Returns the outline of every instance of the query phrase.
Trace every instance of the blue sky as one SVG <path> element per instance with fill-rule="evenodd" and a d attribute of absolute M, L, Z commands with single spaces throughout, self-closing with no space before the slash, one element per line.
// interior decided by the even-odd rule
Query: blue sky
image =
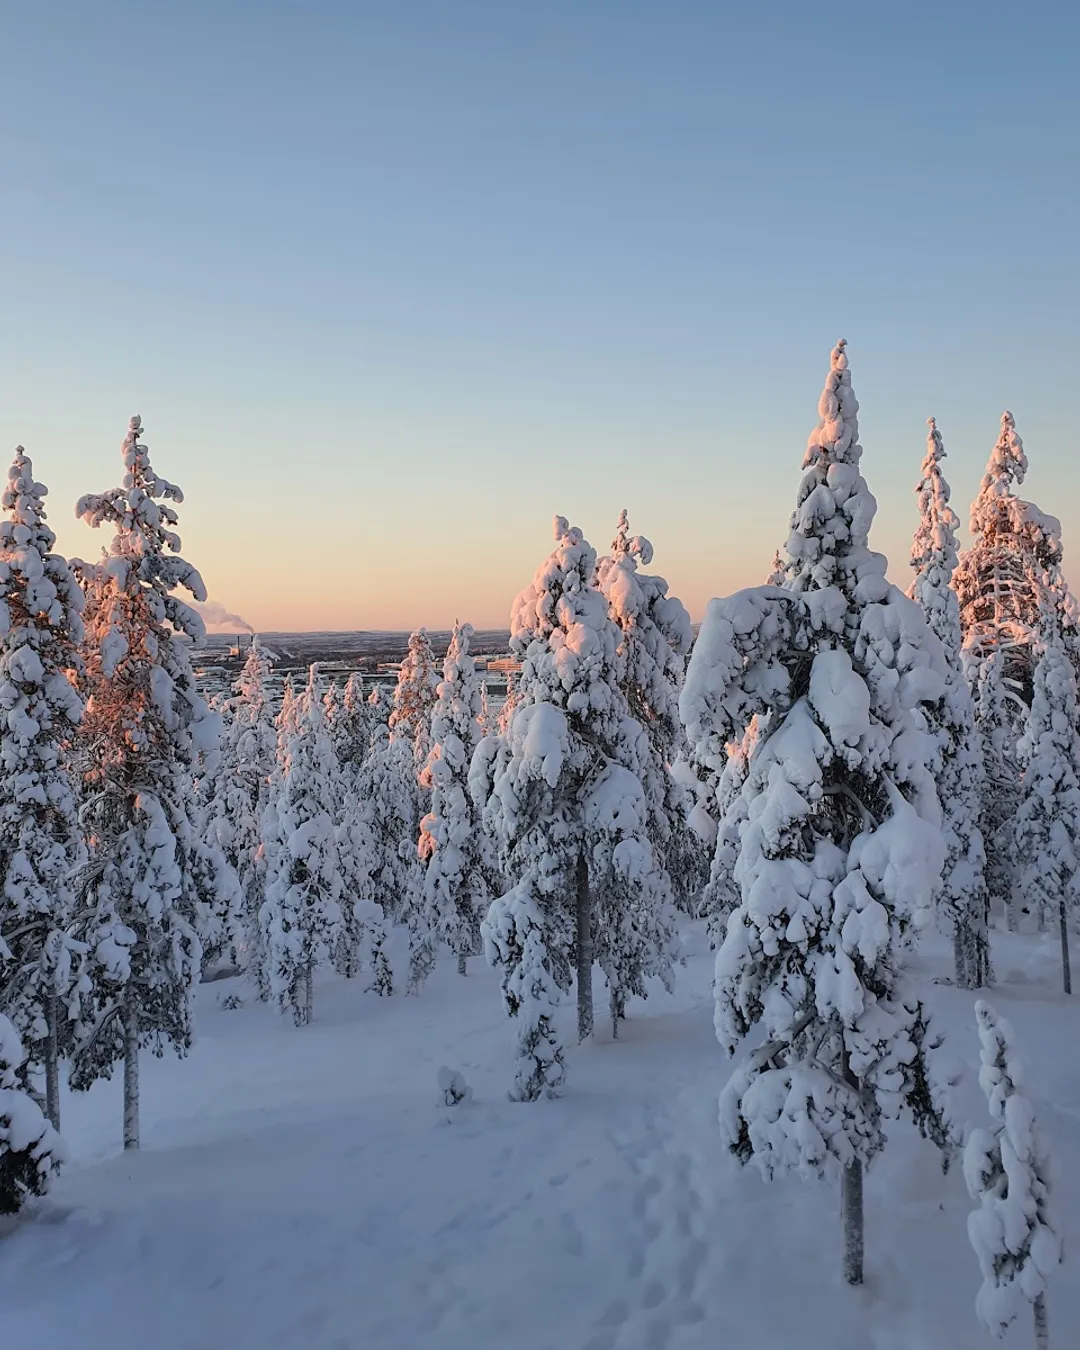
<path fill-rule="evenodd" d="M 623 505 L 696 617 L 709 596 L 761 580 L 785 529 L 832 342 L 848 338 L 869 482 L 881 505 L 874 538 L 903 585 L 927 415 L 938 416 L 962 519 L 1008 405 L 1030 454 L 1028 496 L 1063 519 L 1069 575 L 1080 584 L 1080 325 L 1080 82 L 1075 74 L 1080 18 L 1064 5 L 924 4 L 847 6 L 602 3 L 48 3 L 2 6 L 0 165 L 6 190 L 1 254 L 0 435 L 32 454 L 65 549 L 87 556 L 97 541 L 71 514 L 76 496 L 114 483 L 128 414 L 142 413 L 157 469 L 186 489 L 180 532 L 213 597 L 265 628 L 443 625 L 456 616 L 496 624 L 549 547 L 551 514 L 567 514 L 602 548 Z"/>

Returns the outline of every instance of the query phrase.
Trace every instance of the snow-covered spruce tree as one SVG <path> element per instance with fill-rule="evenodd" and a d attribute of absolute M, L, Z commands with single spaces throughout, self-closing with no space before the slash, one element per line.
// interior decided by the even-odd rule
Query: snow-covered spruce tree
<path fill-rule="evenodd" d="M 715 809 L 717 821 L 709 877 L 703 892 L 700 913 L 705 919 L 711 948 L 716 949 L 722 940 L 728 919 L 740 903 L 740 890 L 735 871 L 741 847 L 741 831 L 746 819 L 747 803 L 743 793 L 751 756 L 758 737 L 758 717 L 751 720 L 741 740 L 726 745 L 727 761 L 715 787 Z"/>
<path fill-rule="evenodd" d="M 407 655 L 401 663 L 388 722 L 391 740 L 408 741 L 412 746 L 417 780 L 427 760 L 430 747 L 430 725 L 439 683 L 434 654 L 426 630 L 422 628 L 410 635 Z"/>
<path fill-rule="evenodd" d="M 323 704 L 327 733 L 337 753 L 336 738 L 333 729 L 335 722 L 339 724 L 342 707 L 342 691 L 334 679 L 327 680 L 323 700 Z"/>
<path fill-rule="evenodd" d="M 770 586 L 783 586 L 786 575 L 786 566 L 780 550 L 776 549 L 772 566 L 764 584 Z"/>
<path fill-rule="evenodd" d="M 556 548 L 514 603 L 511 616 L 511 652 L 521 663 L 507 735 L 482 741 L 474 758 L 469 787 L 498 843 L 503 872 L 513 887 L 493 904 L 482 927 L 489 959 L 503 968 L 503 992 L 509 1013 L 517 1018 L 518 1069 L 511 1096 L 524 1101 L 559 1090 L 564 1074 L 562 1039 L 553 1010 L 559 991 L 568 990 L 576 971 L 579 1040 L 593 1032 L 592 966 L 599 963 L 607 979 L 614 1027 L 630 994 L 644 995 L 647 975 L 670 979 L 672 927 L 667 888 L 655 861 L 648 831 L 648 805 L 640 783 L 650 751 L 644 728 L 630 714 L 619 684 L 619 629 L 608 617 L 606 601 L 593 584 L 596 556 L 580 533 L 559 516 L 555 522 Z"/>
<path fill-rule="evenodd" d="M 272 657 L 254 635 L 230 702 L 210 823 L 212 835 L 236 873 L 241 891 L 236 939 L 237 955 L 249 981 L 263 999 L 269 996 L 259 912 L 265 898 L 266 871 L 263 847 L 263 820 L 276 767 L 277 734 L 272 710 L 269 683 Z"/>
<path fill-rule="evenodd" d="M 1032 704 L 1026 732 L 1018 748 L 1023 766 L 1023 793 L 1013 830 L 1020 886 L 1028 905 L 1036 912 L 1040 929 L 1045 929 L 1052 914 L 1059 921 L 1064 993 L 1072 994 L 1068 925 L 1080 897 L 1080 738 L 1076 678 L 1056 625 L 1052 625 L 1035 670 Z"/>
<path fill-rule="evenodd" d="M 83 570 L 87 592 L 84 653 L 89 697 L 81 733 L 88 750 L 83 814 L 90 857 L 79 886 L 79 935 L 94 954 L 94 980 L 73 1064 L 72 1086 L 83 1088 L 111 1074 L 118 1059 L 124 1063 L 124 1147 L 138 1148 L 138 1065 L 141 1046 L 162 1054 L 167 1043 L 185 1055 L 193 1036 L 193 989 L 201 967 L 199 928 L 205 901 L 202 841 L 194 839 L 189 814 L 195 757 L 215 744 L 221 725 L 196 689 L 186 646 L 175 635 L 202 638 L 203 620 L 176 592 L 181 587 L 201 602 L 207 597 L 199 573 L 180 556 L 175 512 L 168 502 L 184 500 L 181 491 L 154 472 L 135 416 L 123 443 L 124 485 L 80 500 L 76 513 L 91 525 L 113 524 L 115 535 L 101 564 Z"/>
<path fill-rule="evenodd" d="M 193 791 L 187 802 L 190 877 L 195 901 L 195 920 L 201 948 L 201 971 L 206 973 L 224 961 L 227 970 L 241 933 L 242 892 L 235 870 L 210 828 L 210 816 L 221 780 L 222 763 L 220 749 L 215 747 L 207 752 L 199 751 L 194 769 Z M 212 702 L 209 706 L 223 728 L 224 719 L 221 709 Z M 208 799 L 204 801 L 201 789 L 205 789 Z"/>
<path fill-rule="evenodd" d="M 339 698 L 327 698 L 329 736 L 336 755 L 342 787 L 342 804 L 338 828 L 343 883 L 342 922 L 334 956 L 335 967 L 348 979 L 366 971 L 370 972 L 369 989 L 385 997 L 393 992 L 392 971 L 385 951 L 386 929 L 382 900 L 386 901 L 388 887 L 383 885 L 393 870 L 385 866 L 383 827 L 387 818 L 378 799 L 375 779 L 381 778 L 386 756 L 380 759 L 378 774 L 371 756 L 373 730 L 383 751 L 387 744 L 389 705 L 382 700 L 381 685 L 374 688 L 370 699 L 365 698 L 361 673 L 352 672 Z"/>
<path fill-rule="evenodd" d="M 989 650 L 982 659 L 966 661 L 967 678 L 973 682 L 975 728 L 982 747 L 982 766 L 979 826 L 985 849 L 985 878 L 989 896 L 1002 903 L 1009 929 L 1017 928 L 1022 903 L 1013 854 L 1013 826 L 1022 796 L 1018 744 L 1027 720 L 1027 711 L 1017 692 L 1007 686 L 1005 678 L 1006 658 L 1002 650 Z"/>
<path fill-rule="evenodd" d="M 17 1213 L 29 1195 L 43 1195 L 65 1157 L 64 1146 L 54 1128 L 43 1115 L 38 1105 L 24 1089 L 24 1052 L 16 1030 L 8 1018 L 0 1013 L 0 1215 Z"/>
<path fill-rule="evenodd" d="M 277 737 L 279 756 L 283 748 L 283 738 L 294 729 L 296 722 L 296 714 L 297 696 L 293 679 L 291 675 L 287 675 L 283 681 L 281 701 L 274 719 L 274 723 Z"/>
<path fill-rule="evenodd" d="M 509 669 L 506 674 L 506 692 L 495 719 L 495 725 L 491 734 L 506 737 L 512 718 L 516 699 L 515 688 L 517 673 Z"/>
<path fill-rule="evenodd" d="M 1022 1094 L 1023 1076 L 1015 1051 L 1011 1026 L 983 1001 L 975 1004 L 982 1063 L 979 1079 L 995 1126 L 990 1130 L 978 1128 L 971 1132 L 964 1151 L 964 1173 L 969 1193 L 980 1205 L 968 1218 L 968 1232 L 984 1278 L 976 1299 L 977 1315 L 995 1337 L 1002 1337 L 1027 1302 L 1032 1305 L 1037 1350 L 1048 1350 L 1049 1340 L 1045 1295 L 1048 1278 L 1061 1260 L 1061 1245 L 1048 1220 L 1049 1182 L 1047 1161 L 1030 1101 Z"/>
<path fill-rule="evenodd" d="M 842 1175 L 845 1280 L 859 1284 L 863 1267 L 862 1168 L 886 1144 L 885 1122 L 907 1109 L 922 1131 L 944 1148 L 950 1141 L 930 1053 L 938 1043 L 903 971 L 904 949 L 930 919 L 944 854 L 935 786 L 927 765 L 934 748 L 914 709 L 943 695 L 944 660 L 919 608 L 885 580 L 886 560 L 868 547 L 876 504 L 861 474 L 856 404 L 843 342 L 836 346 L 819 408 L 821 420 L 809 439 L 789 540 L 785 586 L 753 589 L 710 605 L 689 665 L 681 706 L 692 745 L 722 746 L 742 738 L 756 714 L 759 729 L 742 791 L 746 814 L 735 873 L 742 894 L 716 958 L 715 1023 L 719 1041 L 730 1052 L 760 1023 L 764 1042 L 736 1069 L 721 1097 L 721 1120 L 731 1148 L 741 1163 L 754 1162 L 767 1178 L 790 1168 L 806 1175 Z"/>
<path fill-rule="evenodd" d="M 72 874 L 85 855 L 67 746 L 84 708 L 69 675 L 79 671 L 78 645 L 82 638 L 83 593 L 66 561 L 54 552 L 55 536 L 47 523 L 43 500 L 48 489 L 34 481 L 32 463 L 18 446 L 1 500 L 6 517 L 0 521 L 0 852 L 0 1011 L 11 1019 L 32 1063 L 45 1071 L 47 1115 L 54 1128 L 59 1128 L 59 1057 L 70 1037 L 65 1000 L 72 986 L 72 941 L 68 933 L 73 916 Z"/>
<path fill-rule="evenodd" d="M 966 677 L 976 699 L 976 724 L 984 744 L 984 782 L 981 826 L 986 857 L 985 873 L 989 894 L 1003 905 L 1009 927 L 1016 928 L 1022 906 L 1011 855 L 1012 823 L 1020 795 L 1019 768 L 1016 745 L 1023 731 L 1042 631 L 1042 616 L 1048 603 L 1057 607 L 1069 630 L 1061 635 L 1068 644 L 1075 643 L 1075 608 L 1061 572 L 1061 523 L 1017 496 L 1016 489 L 1025 479 L 1029 462 L 1011 414 L 1007 411 L 970 514 L 972 546 L 960 556 L 954 578 L 964 639 L 963 655 Z"/>
<path fill-rule="evenodd" d="M 384 741 L 389 735 L 388 724 L 392 706 L 386 687 L 381 683 L 375 683 L 366 701 L 369 730 L 369 750 L 374 747 L 375 743 Z"/>
<path fill-rule="evenodd" d="M 430 724 L 438 682 L 431 645 L 424 628 L 410 635 L 408 654 L 401 663 L 388 721 L 389 739 L 374 747 L 363 792 L 374 804 L 372 828 L 381 857 L 377 869 L 377 899 L 387 913 L 407 923 L 415 946 L 420 929 L 420 914 L 423 903 L 423 872 L 417 851 L 421 820 L 428 810 L 430 791 L 419 782 L 430 748 Z"/>
<path fill-rule="evenodd" d="M 712 856 L 708 875 L 699 906 L 699 918 L 704 916 L 711 949 L 717 948 L 722 940 L 728 919 L 739 903 L 740 891 L 735 871 L 740 849 L 741 831 L 746 818 L 746 803 L 742 791 L 753 749 L 758 737 L 758 718 L 755 714 L 740 739 L 726 742 L 714 735 L 700 737 L 688 757 L 697 787 L 697 808 L 691 819 Z M 765 583 L 766 587 L 782 587 L 786 577 L 786 565 L 778 548 Z"/>
<path fill-rule="evenodd" d="M 480 718 L 481 738 L 497 734 L 497 718 L 491 705 L 486 679 L 481 683 L 481 695 Z"/>
<path fill-rule="evenodd" d="M 946 453 L 935 419 L 931 418 L 921 479 L 916 490 L 921 518 L 913 540 L 911 565 L 916 574 L 909 594 L 922 608 L 930 628 L 942 644 L 946 665 L 945 693 L 940 702 L 927 708 L 927 716 L 940 750 L 935 768 L 946 853 L 938 905 L 944 928 L 953 938 L 955 978 L 961 988 L 978 988 L 991 980 L 987 921 L 988 899 L 984 873 L 985 855 L 979 823 L 982 795 L 983 759 L 981 740 L 975 726 L 974 704 L 963 671 L 961 652 L 963 643 L 958 602 L 951 585 L 958 558 L 956 534 L 960 522 L 950 505 L 950 490 L 940 465 Z"/>
<path fill-rule="evenodd" d="M 960 556 L 954 580 L 959 603 L 967 663 L 976 668 L 994 652 L 1002 654 L 1004 686 L 1027 704 L 1042 633 L 1042 616 L 1048 602 L 1059 611 L 1065 644 L 1074 660 L 1079 653 L 1077 639 L 1077 608 L 1062 575 L 1061 522 L 1018 497 L 1015 490 L 1024 481 L 1029 463 L 1011 413 L 1006 411 L 970 516 L 971 547 Z"/>
<path fill-rule="evenodd" d="M 281 698 L 273 720 L 275 748 L 272 770 L 267 787 L 266 800 L 260 823 L 260 843 L 257 860 L 263 883 L 256 920 L 259 932 L 257 959 L 261 962 L 262 977 L 259 983 L 260 996 L 265 999 L 272 995 L 268 954 L 265 947 L 265 932 L 262 919 L 262 910 L 270 880 L 287 864 L 279 856 L 281 833 L 277 810 L 280 799 L 284 766 L 290 741 L 297 729 L 299 702 L 292 675 L 288 673 L 283 680 Z"/>
<path fill-rule="evenodd" d="M 268 869 L 266 898 L 260 913 L 270 991 L 282 1012 L 290 1014 L 298 1027 L 309 1023 L 313 1015 L 313 973 L 320 961 L 333 955 L 341 928 L 342 866 L 337 816 L 341 803 L 341 783 L 325 720 L 324 691 L 317 664 L 311 666 L 305 690 L 293 700 L 290 724 L 282 732 L 282 762 L 271 809 L 266 818 L 277 832 L 266 853 Z"/>
<path fill-rule="evenodd" d="M 341 816 L 338 832 L 342 874 L 342 924 L 334 955 L 335 967 L 349 979 L 367 970 L 370 974 L 367 989 L 387 997 L 393 992 L 392 972 L 385 951 L 386 930 L 384 912 L 376 898 L 379 857 L 373 824 L 374 816 L 371 802 L 362 796 L 359 782 L 344 780 Z"/>
<path fill-rule="evenodd" d="M 375 829 L 376 804 L 362 795 L 361 772 L 368 749 L 369 720 L 362 690 L 362 677 L 354 671 L 342 692 L 331 684 L 324 700 L 328 735 L 334 750 L 341 798 L 338 814 L 337 835 L 342 878 L 341 924 L 333 956 L 335 968 L 348 979 L 367 969 L 371 974 L 369 988 L 383 996 L 392 993 L 392 974 L 384 949 L 386 935 L 383 910 L 376 900 L 376 873 L 379 863 Z"/>
<path fill-rule="evenodd" d="M 639 571 L 653 560 L 653 546 L 647 538 L 630 535 L 626 510 L 621 511 L 610 555 L 598 561 L 596 583 L 609 605 L 609 615 L 621 632 L 619 648 L 620 685 L 629 709 L 646 731 L 650 752 L 646 760 L 642 782 L 649 808 L 649 829 L 656 860 L 669 881 L 675 901 L 683 911 L 692 912 L 708 875 L 708 861 L 700 839 L 689 823 L 695 799 L 671 771 L 687 754 L 686 738 L 678 712 L 678 699 L 693 638 L 689 616 L 681 601 L 668 595 L 668 583 L 661 577 Z"/>
<path fill-rule="evenodd" d="M 416 846 L 419 828 L 418 788 L 413 777 L 414 766 L 411 742 L 406 740 L 391 741 L 386 723 L 379 716 L 372 720 L 372 745 L 358 775 L 356 795 L 363 808 L 370 834 L 373 852 L 370 874 L 373 899 L 388 919 L 409 918 L 409 898 L 417 892 L 420 874 Z M 382 711 L 390 706 L 377 685 L 372 697 L 380 696 Z"/>
<path fill-rule="evenodd" d="M 350 675 L 329 721 L 331 739 L 347 782 L 353 785 L 369 749 L 371 734 L 369 708 L 364 694 L 362 674 L 355 670 Z"/>
<path fill-rule="evenodd" d="M 493 897 L 495 881 L 491 848 L 478 810 L 471 799 L 468 786 L 469 768 L 481 735 L 483 680 L 470 653 L 471 624 L 455 624 L 431 721 L 431 748 L 420 782 L 431 791 L 431 808 L 420 824 L 419 855 L 425 866 L 423 906 L 419 913 L 418 932 L 412 948 L 411 982 L 422 983 L 433 968 L 438 941 L 446 942 L 456 957 L 459 974 L 465 975 L 468 957 L 480 950 L 480 923 Z"/>

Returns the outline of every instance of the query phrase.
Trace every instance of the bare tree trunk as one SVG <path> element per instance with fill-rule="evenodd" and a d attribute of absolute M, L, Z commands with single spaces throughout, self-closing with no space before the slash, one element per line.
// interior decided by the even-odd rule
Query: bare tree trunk
<path fill-rule="evenodd" d="M 586 1039 L 593 1033 L 594 1019 L 592 988 L 593 945 L 592 939 L 591 902 L 587 862 L 584 852 L 580 852 L 577 865 L 577 884 L 576 907 L 578 1031 L 580 1042 Z"/>
<path fill-rule="evenodd" d="M 1059 916 L 1060 934 L 1063 969 L 1063 989 L 1066 994 L 1071 995 L 1071 970 L 1068 929 L 1068 912 L 1065 898 L 1063 894 L 1059 901 Z"/>
<path fill-rule="evenodd" d="M 60 1131 L 60 1117 L 58 1049 L 58 1026 L 59 1002 L 55 993 L 49 996 L 46 1006 L 47 1034 L 45 1047 L 46 1115 L 55 1130 Z"/>
<path fill-rule="evenodd" d="M 967 955 L 969 948 L 969 935 L 966 927 L 958 918 L 954 927 L 953 941 L 954 971 L 955 984 L 959 988 L 968 988 L 969 977 Z"/>
<path fill-rule="evenodd" d="M 954 962 L 956 983 L 958 987 L 969 989 L 979 989 L 991 983 L 991 972 L 989 954 L 989 930 L 982 922 L 975 924 L 968 922 L 958 925 L 954 935 Z"/>
<path fill-rule="evenodd" d="M 845 1281 L 852 1285 L 861 1285 L 863 1281 L 864 1236 L 863 1191 L 863 1169 L 861 1160 L 855 1159 L 842 1173 L 843 1253 L 843 1272 Z"/>
<path fill-rule="evenodd" d="M 991 961 L 989 909 L 988 903 L 979 924 L 972 932 L 969 965 L 973 988 L 981 988 L 989 986 L 993 983 L 993 970 Z"/>
<path fill-rule="evenodd" d="M 123 1014 L 124 1065 L 123 1104 L 123 1145 L 125 1150 L 138 1150 L 140 1146 L 139 1129 L 139 1026 L 138 1011 L 133 993 L 126 991 Z"/>
<path fill-rule="evenodd" d="M 467 956 L 463 951 L 458 953 L 457 962 L 457 971 L 460 976 L 465 976 L 467 973 Z"/>
<path fill-rule="evenodd" d="M 309 1026 L 313 1018 L 313 964 L 309 963 L 306 968 L 304 976 L 304 1001 L 303 1024 Z"/>
<path fill-rule="evenodd" d="M 1045 1294 L 1039 1294 L 1033 1302 L 1033 1307 L 1036 1350 L 1049 1350 L 1049 1342 Z"/>
<path fill-rule="evenodd" d="M 843 1277 L 850 1286 L 863 1284 L 864 1244 L 863 1167 L 861 1159 L 856 1158 L 843 1170 L 841 1184 L 842 1224 L 843 1228 Z M 858 1092 L 859 1080 L 851 1070 L 847 1049 L 842 1052 L 842 1074 L 845 1082 Z"/>

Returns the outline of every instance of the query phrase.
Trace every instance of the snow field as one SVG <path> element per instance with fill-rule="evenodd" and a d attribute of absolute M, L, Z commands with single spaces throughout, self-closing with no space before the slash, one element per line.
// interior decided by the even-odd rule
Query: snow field
<path fill-rule="evenodd" d="M 652 980 L 648 1002 L 632 1001 L 617 1043 L 602 1029 L 596 1042 L 572 1051 L 566 1096 L 525 1106 L 505 1099 L 513 1067 L 512 1031 L 498 999 L 498 975 L 475 958 L 462 981 L 450 955 L 440 960 L 421 997 L 382 999 L 330 974 L 320 982 L 313 1025 L 295 1030 L 264 1004 L 222 1011 L 223 982 L 200 989 L 200 1037 L 188 1061 L 143 1059 L 143 1152 L 120 1153 L 120 1082 L 64 1097 L 65 1131 L 75 1158 L 46 1199 L 34 1203 L 0 1242 L 0 1288 L 5 1348 L 107 1350 L 382 1350 L 705 1350 L 972 1350 L 992 1344 L 971 1313 L 980 1273 L 965 1234 L 970 1201 L 959 1162 L 942 1178 L 936 1150 L 901 1125 L 867 1174 L 867 1284 L 854 1291 L 840 1282 L 839 1191 L 793 1178 L 768 1184 L 729 1157 L 716 1122 L 716 1097 L 729 1072 L 712 1030 L 711 955 L 696 923 L 683 931 L 688 960 L 670 997 Z M 992 935 L 1000 982 L 989 997 L 1014 1026 L 1033 1101 L 1055 1165 L 1052 1210 L 1066 1243 L 1080 1193 L 1080 1059 L 1064 1051 L 1080 1036 L 1080 1011 L 1058 994 L 1055 941 L 997 931 Z M 973 993 L 930 983 L 930 1000 L 965 1076 L 952 1095 L 955 1119 L 985 1125 Z M 1049 1287 L 1050 1334 L 1066 1348 L 1080 1320 L 1080 1291 L 1066 1269 Z M 433 1106 L 442 1065 L 462 1071 L 475 1097 L 454 1107 Z M 948 944 L 930 936 L 917 964 L 921 983 L 951 972 Z M 1030 1323 L 1022 1318 L 999 1345 L 1029 1345 Z M 391 951 L 399 974 L 408 962 L 400 928 Z M 571 1037 L 575 1009 L 568 1001 L 558 1010 Z"/>

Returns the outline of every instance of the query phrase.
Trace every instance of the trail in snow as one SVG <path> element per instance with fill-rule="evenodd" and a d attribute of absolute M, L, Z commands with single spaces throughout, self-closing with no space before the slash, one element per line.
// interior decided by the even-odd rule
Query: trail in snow
<path fill-rule="evenodd" d="M 5 1344 L 28 1350 L 286 1350 L 506 1350 L 792 1350 L 975 1350 L 988 1344 L 971 1307 L 979 1275 L 964 1232 L 969 1202 L 959 1172 L 942 1178 L 935 1151 L 906 1129 L 869 1172 L 867 1197 L 868 1283 L 855 1292 L 840 1284 L 838 1198 L 835 1188 L 789 1180 L 769 1185 L 731 1163 L 715 1126 L 716 1097 L 728 1069 L 711 1033 L 710 959 L 694 930 L 695 950 L 675 992 L 635 1004 L 618 1042 L 602 1039 L 573 1053 L 567 1096 L 527 1106 L 506 1101 L 512 1049 L 493 974 L 479 967 L 463 981 L 443 962 L 421 998 L 380 1000 L 343 981 L 320 988 L 316 1025 L 299 1031 L 262 1006 L 224 1012 L 216 1006 L 227 985 L 205 989 L 201 1041 L 188 1062 L 145 1060 L 143 1154 L 119 1154 L 119 1083 L 65 1100 L 65 1128 L 77 1157 L 50 1197 L 0 1241 L 0 1296 Z M 1054 993 L 1055 954 L 1050 943 L 998 934 L 995 957 L 1003 982 L 991 997 L 1014 1023 L 1027 1055 L 1032 1088 L 1058 1160 L 1056 1208 L 1065 1228 L 1080 1199 L 1080 1065 L 1075 1056 L 1080 1014 Z M 931 992 L 957 1058 L 973 1065 L 977 1053 L 970 995 L 941 985 Z M 1050 1291 L 1052 1327 L 1080 1326 L 1080 1296 L 1066 1270 Z M 436 1105 L 438 1067 L 461 1068 L 476 1097 L 454 1108 Z M 971 1075 L 956 1094 L 960 1119 L 981 1119 L 980 1093 Z M 949 965 L 944 945 L 930 954 L 927 976 Z M 1017 1327 L 1004 1345 L 1025 1346 L 1029 1329 Z"/>

